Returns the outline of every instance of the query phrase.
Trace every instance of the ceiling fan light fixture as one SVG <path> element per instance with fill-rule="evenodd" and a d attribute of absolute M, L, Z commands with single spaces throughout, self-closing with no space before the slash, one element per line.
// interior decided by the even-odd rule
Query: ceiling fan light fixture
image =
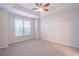
<path fill-rule="evenodd" d="M 43 8 L 39 8 L 39 9 L 37 10 L 41 12 L 45 10 Z"/>

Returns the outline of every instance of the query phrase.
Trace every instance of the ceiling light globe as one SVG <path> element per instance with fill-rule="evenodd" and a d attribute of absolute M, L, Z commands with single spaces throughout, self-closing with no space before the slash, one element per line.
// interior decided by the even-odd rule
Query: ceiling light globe
<path fill-rule="evenodd" d="M 39 8 L 38 11 L 42 12 L 44 10 L 41 8 Z"/>

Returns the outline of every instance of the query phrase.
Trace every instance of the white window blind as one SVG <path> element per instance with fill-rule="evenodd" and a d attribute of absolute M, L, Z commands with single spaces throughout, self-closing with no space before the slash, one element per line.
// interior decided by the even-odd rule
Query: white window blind
<path fill-rule="evenodd" d="M 17 36 L 30 35 L 31 35 L 31 21 L 23 20 L 15 19 L 15 35 Z"/>
<path fill-rule="evenodd" d="M 31 35 L 31 22 L 29 21 L 24 21 L 24 35 Z"/>

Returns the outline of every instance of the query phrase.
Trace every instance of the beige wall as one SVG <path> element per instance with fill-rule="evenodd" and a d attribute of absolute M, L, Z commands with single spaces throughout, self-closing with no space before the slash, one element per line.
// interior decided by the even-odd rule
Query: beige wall
<path fill-rule="evenodd" d="M 0 48 L 8 47 L 8 14 L 4 9 L 0 8 Z"/>
<path fill-rule="evenodd" d="M 41 22 L 40 20 L 41 24 L 40 22 L 41 28 L 41 34 L 40 32 L 41 36 L 40 35 L 41 39 L 47 40 L 50 41 L 59 43 L 72 46 L 77 47 L 79 48 L 79 6 L 78 8 L 79 4 L 69 4 L 69 5 L 64 7 L 60 9 L 57 9 L 56 11 L 52 9 L 51 11 L 51 12 L 47 14 L 49 15 L 45 15 L 41 17 Z M 60 5 L 63 6 L 63 5 L 64 4 Z M 51 7 L 53 8 L 55 6 Z M 67 5 L 66 3 L 65 5 Z"/>

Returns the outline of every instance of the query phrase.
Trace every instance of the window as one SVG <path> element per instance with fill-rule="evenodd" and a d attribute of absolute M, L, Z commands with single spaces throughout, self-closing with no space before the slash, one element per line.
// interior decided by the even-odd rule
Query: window
<path fill-rule="evenodd" d="M 16 36 L 22 36 L 23 34 L 23 21 L 21 20 L 17 20 L 16 18 L 15 22 L 15 26 Z"/>
<path fill-rule="evenodd" d="M 16 36 L 20 36 L 27 35 L 31 35 L 31 21 L 21 20 L 16 19 L 15 22 L 15 30 Z"/>
<path fill-rule="evenodd" d="M 31 22 L 29 21 L 24 21 L 24 35 L 31 35 Z"/>

